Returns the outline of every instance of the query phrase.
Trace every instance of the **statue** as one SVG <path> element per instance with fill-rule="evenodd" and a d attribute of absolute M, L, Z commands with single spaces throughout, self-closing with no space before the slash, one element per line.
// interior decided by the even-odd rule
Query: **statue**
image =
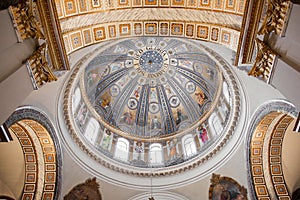
<path fill-rule="evenodd" d="M 91 179 L 90 178 L 85 181 L 84 183 L 80 184 L 79 184 L 73 188 L 72 189 L 68 194 L 64 196 L 64 200 L 83 200 L 81 199 L 90 200 L 102 200 L 101 194 L 99 191 L 99 185 L 96 181 L 96 179 L 95 177 Z"/>

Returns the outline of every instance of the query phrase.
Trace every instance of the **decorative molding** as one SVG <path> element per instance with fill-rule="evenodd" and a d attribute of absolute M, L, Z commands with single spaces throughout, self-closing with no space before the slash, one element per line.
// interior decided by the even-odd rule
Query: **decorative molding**
<path fill-rule="evenodd" d="M 61 33 L 55 6 L 53 8 L 53 1 L 42 1 L 24 0 L 15 6 L 11 6 L 9 10 L 17 35 L 19 42 L 31 38 L 35 40 L 37 50 L 29 57 L 26 65 L 30 67 L 35 80 L 34 87 L 36 89 L 36 85 L 40 86 L 47 82 L 57 79 L 52 72 L 56 71 L 67 70 L 69 69 L 69 65 Z"/>
<path fill-rule="evenodd" d="M 30 74 L 32 74 L 34 78 L 34 82 L 33 84 L 35 89 L 36 84 L 39 87 L 43 85 L 48 82 L 56 81 L 57 79 L 53 73 L 49 65 L 48 56 L 48 49 L 45 42 L 27 59 L 26 64 L 27 67 L 30 68 L 31 72 Z"/>
<path fill-rule="evenodd" d="M 18 4 L 15 6 L 11 6 L 9 7 L 9 11 L 13 19 L 14 24 L 16 25 L 17 35 L 20 35 L 21 39 L 24 40 L 29 38 L 40 39 L 45 39 L 44 33 L 40 23 L 37 19 L 39 19 L 39 17 L 37 14 L 37 7 L 36 3 L 31 0 L 27 0 L 29 1 L 22 1 Z"/>
<path fill-rule="evenodd" d="M 69 70 L 70 68 L 68 60 L 66 53 L 65 47 L 63 42 L 63 38 L 60 26 L 60 23 L 58 19 L 58 16 L 55 5 L 55 1 L 47 0 L 43 1 L 37 1 L 37 5 L 40 17 L 41 22 L 48 47 L 49 51 L 49 54 L 51 58 L 51 66 L 53 69 L 58 71 L 63 70 Z"/>
<path fill-rule="evenodd" d="M 247 158 L 248 178 L 248 180 L 251 192 L 250 191 L 251 197 L 251 199 L 257 199 L 256 195 L 256 191 L 258 190 L 255 189 L 254 182 L 252 172 L 252 164 L 251 164 L 253 160 L 251 156 L 251 152 L 254 152 L 251 147 L 252 142 L 252 138 L 254 135 L 259 124 L 261 123 L 265 116 L 267 116 L 271 113 L 276 114 L 277 112 L 280 114 L 286 114 L 296 118 L 298 112 L 293 104 L 285 100 L 279 99 L 275 99 L 277 100 L 271 100 L 266 102 L 257 108 L 253 115 L 252 114 L 251 120 L 248 126 L 247 137 L 247 149 L 246 153 Z M 257 181 L 263 184 L 264 183 L 264 179 L 257 179 Z M 264 186 L 260 187 L 257 187 L 262 189 L 263 191 Z M 256 152 L 258 152 L 257 149 Z"/>
<path fill-rule="evenodd" d="M 263 8 L 264 0 L 249 0 L 247 4 L 245 13 L 243 17 L 242 27 L 240 40 L 237 48 L 238 52 L 236 58 L 235 65 L 238 65 L 241 61 L 241 64 L 247 64 L 252 63 L 253 52 L 255 47 L 255 40 L 257 36 L 257 32 Z"/>
<path fill-rule="evenodd" d="M 286 26 L 288 18 L 289 18 L 289 13 L 291 8 L 291 4 L 290 0 L 268 0 L 267 6 L 268 5 L 262 24 L 258 32 L 259 35 L 268 35 L 272 32 L 274 32 L 278 35 L 281 35 L 285 32 L 284 27 Z"/>
<path fill-rule="evenodd" d="M 67 50 L 67 55 L 77 50 L 93 44 L 111 40 L 115 40 L 117 38 L 126 38 L 134 36 L 168 36 L 185 37 L 191 39 L 202 40 L 221 44 L 235 51 L 237 50 L 240 33 L 239 31 L 222 26 L 218 25 L 201 23 L 187 22 L 189 23 L 174 21 L 166 21 L 162 22 L 156 21 L 133 21 L 127 22 L 123 21 L 125 22 L 119 23 L 99 24 L 94 26 L 82 28 L 63 34 L 63 37 L 65 41 L 65 47 Z M 89 43 L 77 42 L 82 40 L 80 39 L 85 37 L 87 32 L 92 32 L 91 39 Z M 129 28 L 127 33 L 122 32 L 125 24 Z M 77 34 L 77 38 L 78 39 L 74 40 L 74 34 Z"/>
<path fill-rule="evenodd" d="M 86 1 L 80 3 L 80 9 L 76 9 L 75 3 L 73 3 L 73 6 L 62 6 L 61 3 L 57 3 L 57 8 L 60 12 L 59 19 L 62 20 L 75 16 L 97 12 L 108 12 L 114 10 L 124 10 L 130 8 L 138 9 L 145 8 L 166 8 L 177 9 L 175 8 L 188 9 L 203 10 L 219 12 L 238 15 L 243 15 L 246 1 L 244 0 L 236 0 L 228 1 L 222 0 L 220 4 L 211 0 L 207 1 L 202 1 L 180 0 L 153 0 L 151 1 L 147 0 L 143 1 L 139 0 L 134 1 L 124 0 L 117 0 L 116 2 L 112 2 L 108 0 L 95 0 L 90 2 Z M 63 1 L 65 5 L 67 1 Z M 72 3 L 72 0 L 68 1 Z"/>
<path fill-rule="evenodd" d="M 268 83 L 270 82 L 270 77 L 271 77 L 274 66 L 277 60 L 277 56 L 278 54 L 274 51 L 264 42 L 256 38 L 256 41 L 258 46 L 258 50 L 256 58 L 252 68 L 249 72 L 248 75 L 260 78 L 264 81 Z"/>
<path fill-rule="evenodd" d="M 23 149 L 25 162 L 25 183 L 22 196 L 22 200 L 32 200 L 36 198 L 44 200 L 51 199 L 55 199 L 57 170 L 56 151 L 52 140 L 46 129 L 42 125 L 37 122 L 32 120 L 28 120 L 24 119 L 10 126 L 10 130 L 15 134 L 19 141 Z"/>
<path fill-rule="evenodd" d="M 60 192 L 61 188 L 61 177 L 62 157 L 61 158 L 62 153 L 60 143 L 57 137 L 57 132 L 54 127 L 54 126 L 45 113 L 41 110 L 37 108 L 29 106 L 24 106 L 17 108 L 15 112 L 9 117 L 5 123 L 8 127 L 9 127 L 16 123 L 25 119 L 28 120 L 32 120 L 44 127 L 46 129 L 47 133 L 52 140 L 54 148 L 56 153 L 55 155 L 55 159 L 54 159 L 56 163 L 55 165 L 56 169 L 56 173 L 55 177 L 56 183 L 55 183 L 53 199 L 59 199 Z"/>
<path fill-rule="evenodd" d="M 64 95 L 63 106 L 64 119 L 70 134 L 73 139 L 81 149 L 84 152 L 96 161 L 106 167 L 119 172 L 126 174 L 130 174 L 138 176 L 148 177 L 153 176 L 166 176 L 175 174 L 180 173 L 187 170 L 195 168 L 211 159 L 214 155 L 224 147 L 234 132 L 237 125 L 239 121 L 240 116 L 241 96 L 240 91 L 240 87 L 228 64 L 224 61 L 222 57 L 207 47 L 200 45 L 203 49 L 209 53 L 220 66 L 222 66 L 226 80 L 230 80 L 229 88 L 233 90 L 231 94 L 232 96 L 232 110 L 230 113 L 228 125 L 224 129 L 226 134 L 218 141 L 218 145 L 214 147 L 214 149 L 202 156 L 198 159 L 193 159 L 193 162 L 188 162 L 184 165 L 179 167 L 166 170 L 152 172 L 146 171 L 141 171 L 137 170 L 132 167 L 126 167 L 126 165 L 116 166 L 116 162 L 112 162 L 108 159 L 98 155 L 100 153 L 95 153 L 81 138 L 81 134 L 77 133 L 78 128 L 76 128 L 74 123 L 70 109 L 71 103 L 70 103 L 75 80 L 83 77 L 77 75 L 81 72 L 82 67 L 87 60 L 92 58 L 93 54 L 88 54 L 81 59 L 75 66 L 70 78 L 66 86 Z M 110 130 L 115 133 L 119 134 L 123 131 L 116 129 Z M 163 139 L 166 140 L 170 140 L 174 136 L 168 136 Z M 93 53 L 97 52 L 102 48 L 97 48 Z M 184 133 L 189 131 L 185 130 L 180 133 Z M 131 136 L 127 134 L 126 138 Z M 193 126 L 195 128 L 197 124 Z M 136 137 L 132 139 L 136 139 L 137 135 Z M 111 127 L 107 127 L 111 129 Z"/>

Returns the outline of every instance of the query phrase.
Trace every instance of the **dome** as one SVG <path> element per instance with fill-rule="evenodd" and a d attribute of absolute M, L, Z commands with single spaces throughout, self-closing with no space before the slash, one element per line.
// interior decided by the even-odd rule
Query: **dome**
<path fill-rule="evenodd" d="M 64 108 L 66 121 L 73 137 L 80 145 L 86 151 L 95 159 L 105 165 L 110 165 L 115 162 L 121 163 L 124 169 L 117 167 L 121 171 L 137 168 L 140 174 L 144 174 L 141 169 L 153 168 L 162 169 L 177 166 L 190 165 L 197 166 L 215 154 L 226 142 L 232 133 L 239 117 L 240 98 L 237 83 L 226 63 L 221 57 L 204 45 L 191 40 L 168 37 L 138 37 L 119 40 L 102 45 L 79 61 L 75 68 L 67 86 Z"/>
<path fill-rule="evenodd" d="M 141 138 L 139 139 L 151 138 L 155 136 L 162 137 L 178 133 L 182 130 L 190 127 L 200 120 L 211 108 L 211 104 L 216 98 L 217 91 L 219 88 L 221 79 L 219 70 L 215 62 L 206 54 L 195 46 L 177 39 L 162 38 L 158 37 L 157 38 L 129 39 L 118 43 L 110 47 L 102 52 L 93 59 L 86 68 L 84 74 L 86 94 L 93 108 L 109 125 L 117 128 L 127 134 Z"/>

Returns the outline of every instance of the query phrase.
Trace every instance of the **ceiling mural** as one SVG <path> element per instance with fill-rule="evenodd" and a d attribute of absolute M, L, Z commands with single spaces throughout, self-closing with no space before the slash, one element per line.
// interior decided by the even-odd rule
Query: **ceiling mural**
<path fill-rule="evenodd" d="M 219 71 L 216 63 L 205 54 L 200 52 L 192 53 L 198 51 L 192 46 L 173 39 L 163 38 L 145 38 L 137 39 L 127 40 L 109 48 L 93 60 L 85 70 L 86 90 L 88 95 L 99 115 L 104 117 L 111 125 L 115 126 L 128 133 L 145 136 L 164 135 L 183 129 L 187 126 L 193 124 L 201 118 L 203 114 L 209 111 L 211 104 L 215 97 L 220 80 L 218 75 Z"/>
<path fill-rule="evenodd" d="M 82 150 L 103 165 L 123 173 L 131 173 L 142 176 L 151 174 L 146 168 L 164 169 L 162 168 L 177 165 L 172 171 L 154 172 L 159 176 L 175 173 L 182 171 L 180 163 L 186 162 L 192 168 L 206 162 L 224 146 L 231 136 L 239 120 L 241 98 L 238 85 L 226 62 L 215 52 L 203 45 L 192 40 L 188 40 L 172 37 L 155 37 L 136 37 L 117 40 L 104 44 L 85 56 L 75 65 L 64 95 L 63 113 L 70 135 Z M 123 163 L 126 170 L 121 168 L 114 168 L 110 159 Z M 198 159 L 191 159 L 198 155 Z M 130 170 L 125 166 L 130 165 Z"/>

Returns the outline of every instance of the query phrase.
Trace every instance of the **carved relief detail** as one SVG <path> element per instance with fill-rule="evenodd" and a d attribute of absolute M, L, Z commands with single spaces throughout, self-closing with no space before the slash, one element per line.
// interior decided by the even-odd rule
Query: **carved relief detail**
<path fill-rule="evenodd" d="M 53 73 L 52 72 L 50 65 L 49 65 L 47 56 L 48 54 L 47 50 L 48 51 L 46 43 L 44 43 L 40 46 L 39 46 L 37 50 L 29 57 L 27 61 L 27 65 L 29 65 L 31 71 L 34 79 L 37 86 L 41 86 L 47 82 L 56 81 L 57 79 Z"/>
<path fill-rule="evenodd" d="M 258 32 L 259 35 L 268 34 L 272 32 L 274 32 L 279 35 L 281 35 L 287 19 L 290 8 L 290 1 L 288 0 L 268 0 L 268 7 L 265 15 L 263 21 L 262 25 Z"/>
<path fill-rule="evenodd" d="M 256 40 L 258 47 L 258 51 L 256 59 L 254 64 L 252 68 L 249 73 L 249 75 L 260 78 L 266 82 L 268 83 L 270 78 L 271 72 L 273 68 L 274 64 L 276 60 L 277 54 L 265 43 L 257 38 Z"/>
<path fill-rule="evenodd" d="M 12 17 L 15 24 L 16 29 L 18 33 L 16 34 L 23 40 L 30 38 L 39 39 L 45 39 L 44 34 L 42 30 L 42 28 L 38 20 L 38 15 L 36 3 L 33 2 L 33 0 L 28 0 L 30 1 L 25 1 L 20 3 L 15 6 L 11 6 L 10 8 L 10 12 Z"/>

